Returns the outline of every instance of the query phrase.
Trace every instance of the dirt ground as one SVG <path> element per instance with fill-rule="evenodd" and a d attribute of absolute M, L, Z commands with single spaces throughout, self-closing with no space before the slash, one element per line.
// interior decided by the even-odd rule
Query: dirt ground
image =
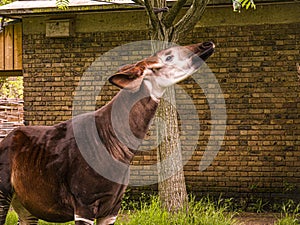
<path fill-rule="evenodd" d="M 280 218 L 280 214 L 270 213 L 258 213 L 260 214 L 254 213 L 242 213 L 235 217 L 239 221 L 240 225 L 274 225 L 274 222 L 278 220 Z"/>

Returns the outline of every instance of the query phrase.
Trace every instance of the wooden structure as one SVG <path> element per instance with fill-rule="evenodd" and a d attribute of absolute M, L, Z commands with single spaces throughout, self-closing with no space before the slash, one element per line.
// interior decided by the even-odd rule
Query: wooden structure
<path fill-rule="evenodd" d="M 18 126 L 22 126 L 23 124 L 23 100 L 19 99 L 0 99 L 0 140 L 5 137 L 8 133 Z"/>
<path fill-rule="evenodd" d="M 22 69 L 22 23 L 15 23 L 15 21 L 5 22 L 3 18 L 2 19 L 0 32 L 0 77 L 19 76 L 23 76 Z M 0 99 L 0 141 L 11 131 L 16 127 L 23 125 L 23 102 L 19 99 Z"/>
<path fill-rule="evenodd" d="M 11 25 L 10 26 L 8 22 L 7 26 L 5 26 L 0 34 L 0 76 L 21 76 L 22 74 L 22 23 L 18 23 Z"/>

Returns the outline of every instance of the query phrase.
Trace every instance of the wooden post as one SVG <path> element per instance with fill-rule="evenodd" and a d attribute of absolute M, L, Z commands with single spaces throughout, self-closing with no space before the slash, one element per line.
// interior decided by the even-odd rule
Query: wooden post
<path fill-rule="evenodd" d="M 13 55 L 14 61 L 13 69 L 16 70 L 22 70 L 22 23 L 18 23 L 14 25 L 14 33 L 13 37 L 14 37 L 13 43 L 14 41 L 13 51 L 14 57 Z"/>
<path fill-rule="evenodd" d="M 3 30 L 1 34 L 0 32 L 0 70 L 4 70 L 5 68 L 5 47 L 4 49 L 5 43 L 5 36 L 4 38 L 5 33 Z"/>
<path fill-rule="evenodd" d="M 11 70 L 15 69 L 13 67 L 14 56 L 13 58 L 13 26 L 9 26 L 5 27 L 5 61 L 5 70 Z"/>

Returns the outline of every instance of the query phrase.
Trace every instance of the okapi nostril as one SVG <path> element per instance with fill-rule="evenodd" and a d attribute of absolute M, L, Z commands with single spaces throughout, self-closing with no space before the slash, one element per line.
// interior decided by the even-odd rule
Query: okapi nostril
<path fill-rule="evenodd" d="M 213 42 L 205 42 L 201 43 L 198 47 L 199 51 L 197 54 L 202 60 L 206 60 L 209 56 L 211 56 L 214 51 L 215 46 Z"/>
<path fill-rule="evenodd" d="M 210 48 L 214 46 L 214 43 L 212 42 L 206 42 L 202 43 L 202 45 L 200 47 L 205 49 Z"/>

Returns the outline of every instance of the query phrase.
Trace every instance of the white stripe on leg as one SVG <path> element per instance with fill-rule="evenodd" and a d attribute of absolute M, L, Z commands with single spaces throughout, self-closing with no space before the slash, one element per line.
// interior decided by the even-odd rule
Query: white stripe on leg
<path fill-rule="evenodd" d="M 97 223 L 95 224 L 100 225 L 105 225 L 114 224 L 117 218 L 117 216 L 108 216 L 106 217 L 97 219 Z"/>
<path fill-rule="evenodd" d="M 77 221 L 81 221 L 90 225 L 93 225 L 94 223 L 94 221 L 92 220 L 88 220 L 90 219 L 83 218 L 78 215 L 75 215 L 75 223 Z"/>

